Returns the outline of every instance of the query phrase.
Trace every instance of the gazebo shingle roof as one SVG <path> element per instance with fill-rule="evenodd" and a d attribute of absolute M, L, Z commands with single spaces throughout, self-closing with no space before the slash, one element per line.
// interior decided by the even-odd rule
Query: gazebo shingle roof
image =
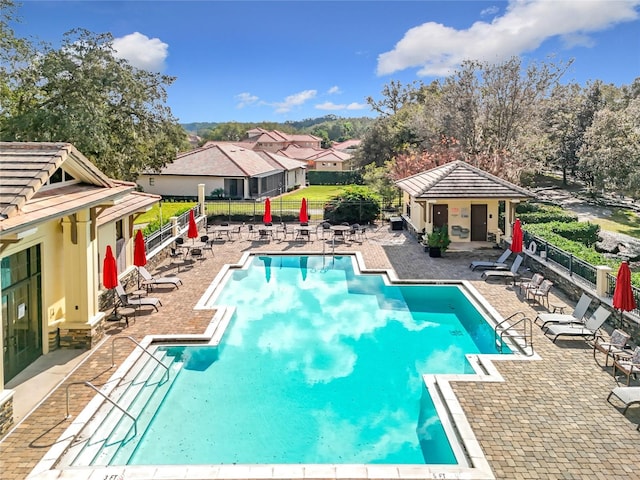
<path fill-rule="evenodd" d="M 396 185 L 416 199 L 471 198 L 497 198 L 524 199 L 534 197 L 533 193 L 527 190 L 462 161 L 455 161 L 446 164 L 397 181 Z"/>

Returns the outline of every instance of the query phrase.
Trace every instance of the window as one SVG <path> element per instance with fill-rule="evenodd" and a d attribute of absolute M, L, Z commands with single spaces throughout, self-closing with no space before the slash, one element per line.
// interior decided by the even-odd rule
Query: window
<path fill-rule="evenodd" d="M 78 183 L 73 176 L 59 167 L 49 178 L 45 185 L 42 187 L 45 188 L 48 186 L 53 186 L 58 187 L 62 184 L 71 183 Z"/>
<path fill-rule="evenodd" d="M 150 186 L 154 186 L 155 185 L 155 181 L 154 177 L 149 177 L 149 184 Z"/>

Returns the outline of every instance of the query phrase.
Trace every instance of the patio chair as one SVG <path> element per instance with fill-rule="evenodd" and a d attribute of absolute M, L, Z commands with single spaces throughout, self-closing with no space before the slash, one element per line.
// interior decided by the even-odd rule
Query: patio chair
<path fill-rule="evenodd" d="M 324 239 L 325 237 L 325 233 L 331 233 L 331 224 L 328 222 L 324 221 L 319 224 L 316 228 L 316 237 Z"/>
<path fill-rule="evenodd" d="M 512 252 L 510 249 L 506 249 L 496 261 L 472 261 L 469 267 L 472 271 L 477 269 L 481 269 L 485 270 L 489 269 L 504 270 L 508 270 L 508 265 L 504 262 L 508 259 Z"/>
<path fill-rule="evenodd" d="M 573 312 L 571 314 L 549 313 L 541 313 L 534 319 L 534 323 L 538 323 L 538 319 L 542 321 L 541 328 L 544 330 L 548 323 L 557 324 L 563 324 L 584 323 L 584 318 L 588 310 L 592 300 L 586 293 L 583 293 L 576 305 Z"/>
<path fill-rule="evenodd" d="M 182 251 L 178 251 L 176 247 L 171 247 L 170 250 L 169 256 L 171 260 L 170 259 L 170 264 L 172 264 L 177 263 L 178 267 L 178 273 L 180 270 L 180 266 L 184 264 L 184 260 L 180 261 L 181 262 L 176 262 L 177 259 L 184 259 L 184 252 Z"/>
<path fill-rule="evenodd" d="M 526 279 L 522 278 L 520 280 L 519 289 L 521 294 L 522 294 L 526 297 L 527 291 L 530 289 L 535 289 L 539 287 L 544 280 L 544 276 L 539 273 L 535 273 L 530 279 Z"/>
<path fill-rule="evenodd" d="M 142 285 L 146 287 L 148 291 L 154 285 L 167 285 L 167 284 L 175 286 L 176 289 L 183 282 L 178 277 L 174 276 L 154 277 L 144 266 L 136 267 L 141 277 L 143 278 Z"/>
<path fill-rule="evenodd" d="M 270 229 L 262 228 L 258 227 L 258 240 L 269 241 L 271 240 L 272 236 L 272 232 Z"/>
<path fill-rule="evenodd" d="M 212 256 L 214 255 L 213 248 L 213 238 L 211 238 L 207 235 L 204 235 L 200 237 L 200 241 L 205 245 L 202 247 L 203 252 L 204 250 L 208 250 L 211 252 Z M 226 234 L 230 240 L 229 232 L 227 230 Z"/>
<path fill-rule="evenodd" d="M 547 309 L 549 306 L 549 301 L 548 297 L 553 284 L 550 280 L 543 280 L 539 287 L 526 290 L 526 298 L 536 300 L 542 305 L 546 303 Z"/>
<path fill-rule="evenodd" d="M 498 279 L 504 281 L 509 280 L 515 285 L 518 278 L 518 271 L 523 261 L 523 257 L 520 255 L 518 255 L 511 266 L 510 270 L 506 271 L 502 270 L 487 270 L 483 272 L 481 277 L 486 281 L 493 279 Z"/>
<path fill-rule="evenodd" d="M 640 404 L 640 386 L 618 386 L 611 391 L 607 398 L 607 402 L 611 403 L 610 399 L 612 396 L 617 398 L 624 403 L 624 408 L 622 412 L 623 416 L 625 414 L 629 407 L 635 404 Z"/>
<path fill-rule="evenodd" d="M 593 344 L 593 356 L 597 363 L 596 353 L 599 351 L 605 354 L 605 367 L 607 367 L 609 358 L 611 358 L 615 361 L 616 356 L 624 351 L 624 347 L 625 347 L 630 338 L 630 335 L 623 331 L 616 328 L 608 339 L 601 335 L 597 335 Z"/>
<path fill-rule="evenodd" d="M 157 311 L 159 311 L 159 306 L 162 306 L 161 302 L 158 298 L 152 297 L 143 297 L 134 299 L 129 296 L 125 291 L 123 286 L 118 284 L 115 288 L 121 304 L 124 307 L 136 308 L 144 306 L 151 306 Z"/>
<path fill-rule="evenodd" d="M 189 255 L 190 255 L 192 259 L 196 260 L 197 259 L 202 259 L 203 257 L 202 249 L 200 248 L 191 248 L 189 251 Z"/>
<path fill-rule="evenodd" d="M 592 316 L 583 324 L 553 324 L 549 325 L 544 333 L 552 337 L 553 344 L 560 336 L 581 337 L 586 340 L 590 340 L 595 338 L 600 328 L 611 314 L 611 312 L 601 305 L 596 310 Z"/>
<path fill-rule="evenodd" d="M 619 383 L 616 374 L 619 369 L 624 375 L 625 373 L 627 379 L 626 384 L 629 387 L 631 375 L 637 380 L 637 374 L 640 373 L 640 346 L 637 346 L 630 356 L 623 356 L 619 354 L 614 358 L 614 370 L 613 375 L 617 383 Z"/>

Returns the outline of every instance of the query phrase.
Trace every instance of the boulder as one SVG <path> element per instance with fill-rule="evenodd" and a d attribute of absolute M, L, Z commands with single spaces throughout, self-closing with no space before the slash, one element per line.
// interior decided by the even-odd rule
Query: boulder
<path fill-rule="evenodd" d="M 640 261 L 640 240 L 623 234 L 602 230 L 601 230 L 599 234 L 601 240 L 594 245 L 595 250 L 606 255 L 623 260 L 636 261 Z"/>

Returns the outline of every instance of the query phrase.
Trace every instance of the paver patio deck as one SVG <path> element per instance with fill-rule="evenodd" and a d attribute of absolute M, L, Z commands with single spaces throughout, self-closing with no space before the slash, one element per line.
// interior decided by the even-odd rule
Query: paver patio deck
<path fill-rule="evenodd" d="M 640 433 L 635 430 L 640 418 L 640 408 L 631 407 L 625 416 L 605 399 L 615 384 L 610 369 L 601 368 L 593 361 L 591 348 L 582 340 L 559 341 L 555 345 L 534 326 L 534 346 L 541 360 L 528 362 L 500 361 L 495 364 L 506 381 L 502 383 L 460 382 L 452 385 L 497 479 L 587 479 L 640 478 Z M 331 251 L 330 244 L 317 240 L 312 242 L 290 241 L 259 242 L 243 239 L 215 244 L 213 257 L 208 253 L 191 267 L 180 271 L 179 275 L 185 284 L 177 290 L 159 287 L 152 294 L 161 298 L 163 305 L 158 313 L 142 312 L 127 329 L 118 324 L 111 325 L 106 338 L 72 374 L 0 442 L 0 479 L 5 480 L 20 480 L 26 477 L 71 422 L 64 419 L 66 386 L 70 383 L 90 379 L 98 385 L 106 381 L 114 371 L 111 367 L 111 337 L 130 336 L 138 340 L 149 334 L 202 333 L 211 318 L 211 311 L 197 311 L 192 309 L 223 264 L 237 262 L 245 251 L 262 251 L 291 253 Z M 500 251 L 484 250 L 480 252 L 448 252 L 444 258 L 430 259 L 417 242 L 403 231 L 390 231 L 387 225 L 370 232 L 366 241 L 336 246 L 336 252 L 361 251 L 367 268 L 392 268 L 400 278 L 429 279 L 467 279 L 504 317 L 520 309 L 532 318 L 541 307 L 524 301 L 513 286 L 489 284 L 480 279 L 481 272 L 473 272 L 467 267 L 472 259 L 498 257 Z M 80 412 L 94 395 L 91 389 L 73 385 L 70 389 L 70 407 L 72 418 Z M 122 341 L 117 343 L 115 362 L 119 365 L 133 350 L 133 343 Z M 165 263 L 158 272 L 177 272 L 177 266 Z M 554 303 L 562 303 L 562 297 L 553 291 Z"/>

